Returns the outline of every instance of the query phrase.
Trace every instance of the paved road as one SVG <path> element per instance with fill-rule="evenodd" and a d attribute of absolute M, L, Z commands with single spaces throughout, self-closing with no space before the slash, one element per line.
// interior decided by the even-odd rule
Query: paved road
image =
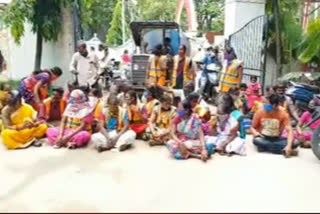
<path fill-rule="evenodd" d="M 75 151 L 62 150 L 55 150 L 47 146 L 17 151 L 8 151 L 1 146 L 0 151 L 0 212 L 144 212 L 238 212 L 319 212 L 320 172 L 320 162 L 315 158 L 310 150 L 300 150 L 300 156 L 296 158 L 286 159 L 281 156 L 257 153 L 252 145 L 248 145 L 248 155 L 244 157 L 235 156 L 229 157 L 214 155 L 212 159 L 205 164 L 197 160 L 178 161 L 171 159 L 165 147 L 157 147 L 151 148 L 144 142 L 136 142 L 135 148 L 123 153 L 107 152 L 100 154 L 89 148 Z"/>

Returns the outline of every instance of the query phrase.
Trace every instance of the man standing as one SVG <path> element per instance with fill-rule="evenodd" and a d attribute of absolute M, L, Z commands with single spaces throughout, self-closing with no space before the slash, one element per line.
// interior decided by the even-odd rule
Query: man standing
<path fill-rule="evenodd" d="M 99 47 L 97 55 L 99 62 L 99 73 L 100 75 L 103 74 L 105 70 L 108 66 L 110 61 L 109 55 L 109 51 L 108 47 L 103 45 L 104 44 L 100 44 Z"/>
<path fill-rule="evenodd" d="M 153 50 L 153 55 L 150 56 L 147 68 L 146 83 L 150 86 L 154 85 L 155 86 L 165 87 L 166 85 L 167 71 L 167 61 L 166 56 L 162 56 L 162 46 L 161 44 L 156 46 L 154 52 Z"/>
<path fill-rule="evenodd" d="M 171 39 L 168 37 L 167 36 L 164 40 L 163 45 L 163 55 L 169 55 L 174 56 L 174 52 L 171 45 Z"/>
<path fill-rule="evenodd" d="M 257 147 L 259 152 L 269 152 L 277 154 L 284 154 L 285 157 L 296 156 L 298 151 L 294 150 L 298 145 L 293 143 L 294 137 L 292 128 L 290 122 L 289 116 L 280 106 L 280 98 L 277 94 L 272 94 L 268 99 L 268 103 L 263 105 L 263 108 L 259 109 L 255 114 L 253 120 L 251 130 L 254 137 L 253 142 Z M 281 136 L 284 130 L 288 133 L 287 138 L 282 138 Z"/>
<path fill-rule="evenodd" d="M 77 52 L 73 55 L 70 65 L 70 71 L 78 75 L 78 81 L 79 85 L 85 85 L 89 82 L 90 86 L 94 84 L 96 82 L 99 65 L 98 67 L 98 59 L 96 55 L 92 55 L 88 53 L 86 44 L 84 42 L 80 42 L 77 48 Z"/>
<path fill-rule="evenodd" d="M 219 91 L 223 93 L 227 93 L 228 92 L 230 88 L 235 87 L 239 88 L 242 81 L 243 75 L 243 62 L 240 60 L 235 59 L 230 62 L 227 60 L 224 61 L 223 69 L 220 78 L 219 87 Z"/>

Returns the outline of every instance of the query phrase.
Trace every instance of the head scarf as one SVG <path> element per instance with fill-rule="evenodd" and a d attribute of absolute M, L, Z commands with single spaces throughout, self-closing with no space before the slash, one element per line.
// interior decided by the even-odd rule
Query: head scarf
<path fill-rule="evenodd" d="M 64 113 L 64 116 L 81 119 L 87 116 L 91 113 L 92 113 L 95 107 L 96 106 L 91 105 L 83 91 L 77 89 L 72 91 L 70 97 L 69 102 Z"/>

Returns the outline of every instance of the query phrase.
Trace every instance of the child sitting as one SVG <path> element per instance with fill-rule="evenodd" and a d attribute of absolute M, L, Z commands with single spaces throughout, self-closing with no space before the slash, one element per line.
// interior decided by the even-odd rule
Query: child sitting
<path fill-rule="evenodd" d="M 250 83 L 248 85 L 247 92 L 247 96 L 253 95 L 255 92 L 256 91 L 258 90 L 258 94 L 260 95 L 262 94 L 261 92 L 261 88 L 260 84 L 257 80 L 257 76 L 250 76 Z"/>
<path fill-rule="evenodd" d="M 250 111 L 253 107 L 255 102 L 263 102 L 264 98 L 260 95 L 259 89 L 254 89 L 256 90 L 253 90 L 252 94 L 248 96 L 248 108 Z"/>

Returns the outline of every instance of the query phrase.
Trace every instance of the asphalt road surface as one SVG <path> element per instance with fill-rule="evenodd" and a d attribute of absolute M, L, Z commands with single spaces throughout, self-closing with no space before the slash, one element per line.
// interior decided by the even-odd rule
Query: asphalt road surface
<path fill-rule="evenodd" d="M 9 151 L 0 145 L 0 212 L 319 212 L 320 172 L 320 161 L 312 154 L 311 150 L 300 149 L 299 157 L 287 159 L 280 155 L 262 154 L 257 152 L 251 143 L 248 144 L 248 154 L 244 157 L 236 156 L 230 157 L 215 155 L 206 163 L 196 160 L 173 160 L 165 147 L 150 147 L 144 142 L 138 140 L 133 148 L 123 153 L 113 152 L 107 152 L 99 154 L 91 148 L 79 149 L 71 152 L 66 149 L 56 150 L 47 146 L 40 148 L 30 148 L 25 150 Z"/>

